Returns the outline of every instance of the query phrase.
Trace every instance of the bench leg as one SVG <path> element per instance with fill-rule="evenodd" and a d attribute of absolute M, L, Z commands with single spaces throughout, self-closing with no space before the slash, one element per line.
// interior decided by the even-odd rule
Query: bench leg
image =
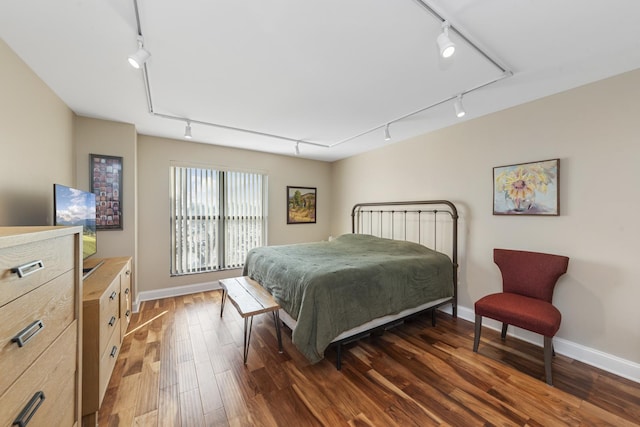
<path fill-rule="evenodd" d="M 225 289 L 223 287 L 222 290 L 221 288 L 222 292 L 221 306 L 220 317 L 224 316 L 223 315 L 224 305 L 225 305 L 227 293 Z"/>
<path fill-rule="evenodd" d="M 249 319 L 245 317 L 244 320 L 244 342 L 243 357 L 244 363 L 246 366 L 248 353 L 249 351 L 250 339 L 252 327 L 253 320 L 253 316 L 250 316 L 250 322 L 248 323 Z"/>
<path fill-rule="evenodd" d="M 274 310 L 273 313 L 274 320 L 276 332 L 279 348 L 279 353 L 283 353 L 282 341 L 281 338 L 281 328 L 279 316 L 279 310 Z"/>

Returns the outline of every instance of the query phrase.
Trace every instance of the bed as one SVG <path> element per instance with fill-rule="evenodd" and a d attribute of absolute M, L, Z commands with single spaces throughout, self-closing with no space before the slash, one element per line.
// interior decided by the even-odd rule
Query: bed
<path fill-rule="evenodd" d="M 434 201 L 365 203 L 355 205 L 352 210 L 352 233 L 321 242 L 255 248 L 248 253 L 243 274 L 251 277 L 267 289 L 281 306 L 280 318 L 292 331 L 292 342 L 310 362 L 315 363 L 323 359 L 325 349 L 332 344 L 337 345 L 337 369 L 341 368 L 341 350 L 343 344 L 379 329 L 383 329 L 396 324 L 410 316 L 448 304 L 452 304 L 454 317 L 457 313 L 457 211 L 454 204 L 445 200 Z M 448 246 L 446 250 L 437 250 L 442 245 Z"/>

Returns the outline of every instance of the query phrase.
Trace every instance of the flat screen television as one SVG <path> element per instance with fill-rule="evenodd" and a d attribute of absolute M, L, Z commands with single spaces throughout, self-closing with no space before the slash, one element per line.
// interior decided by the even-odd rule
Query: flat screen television
<path fill-rule="evenodd" d="M 97 253 L 96 212 L 96 203 L 95 194 L 59 184 L 54 184 L 54 225 L 63 226 L 83 226 L 83 260 Z"/>

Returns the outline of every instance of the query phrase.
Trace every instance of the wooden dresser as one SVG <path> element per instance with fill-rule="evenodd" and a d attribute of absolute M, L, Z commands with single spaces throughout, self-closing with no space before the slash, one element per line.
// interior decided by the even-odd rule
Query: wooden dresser
<path fill-rule="evenodd" d="M 86 427 L 97 425 L 97 414 L 102 402 L 110 380 L 131 315 L 131 277 L 132 257 L 117 257 L 115 258 L 91 259 L 91 262 L 101 264 L 84 281 L 83 304 L 83 366 L 82 405 L 83 423 Z"/>
<path fill-rule="evenodd" d="M 82 254 L 81 245 L 82 227 L 0 227 L 0 425 L 63 426 L 79 426 L 81 403 L 81 358 L 80 344 L 81 336 Z"/>

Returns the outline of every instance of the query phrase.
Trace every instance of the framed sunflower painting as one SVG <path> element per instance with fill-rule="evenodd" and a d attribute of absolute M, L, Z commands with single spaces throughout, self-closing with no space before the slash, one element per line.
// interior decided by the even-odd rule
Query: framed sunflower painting
<path fill-rule="evenodd" d="M 494 194 L 493 215 L 526 215 L 559 216 L 559 174 L 560 168 L 559 159 L 548 160 L 495 167 L 493 169 L 493 186 Z"/>

